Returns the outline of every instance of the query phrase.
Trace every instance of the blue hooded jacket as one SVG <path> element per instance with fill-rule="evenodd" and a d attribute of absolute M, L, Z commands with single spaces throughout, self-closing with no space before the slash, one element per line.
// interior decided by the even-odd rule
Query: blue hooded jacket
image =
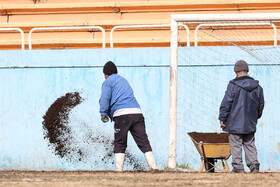
<path fill-rule="evenodd" d="M 112 74 L 104 81 L 102 87 L 102 91 L 100 101 L 100 111 L 101 115 L 108 115 L 112 121 L 114 112 L 120 109 L 127 108 L 140 108 L 140 106 L 134 96 L 133 91 L 127 80 L 121 76 L 117 74 Z"/>
<path fill-rule="evenodd" d="M 219 120 L 224 122 L 226 126 L 223 130 L 230 133 L 235 134 L 247 134 L 254 133 L 256 130 L 257 120 L 262 116 L 262 112 L 264 107 L 264 101 L 263 90 L 258 81 L 248 76 L 242 76 L 230 81 L 229 83 L 220 107 L 220 111 Z"/>

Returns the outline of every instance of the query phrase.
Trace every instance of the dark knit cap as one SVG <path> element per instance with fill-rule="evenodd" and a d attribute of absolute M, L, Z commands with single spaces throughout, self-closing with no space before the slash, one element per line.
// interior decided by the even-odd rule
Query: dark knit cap
<path fill-rule="evenodd" d="M 118 73 L 116 65 L 111 61 L 109 61 L 104 65 L 103 69 L 103 73 L 106 75 L 118 74 L 116 73 Z"/>
<path fill-rule="evenodd" d="M 236 62 L 234 67 L 234 71 L 236 72 L 245 71 L 249 72 L 248 62 L 247 64 L 247 62 L 243 60 L 240 60 Z"/>

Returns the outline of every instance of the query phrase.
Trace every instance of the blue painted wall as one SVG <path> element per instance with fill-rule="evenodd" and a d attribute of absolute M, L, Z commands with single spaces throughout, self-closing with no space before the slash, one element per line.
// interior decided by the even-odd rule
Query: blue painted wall
<path fill-rule="evenodd" d="M 0 169 L 37 170 L 111 170 L 115 168 L 112 158 L 102 160 L 102 155 L 106 154 L 106 145 L 100 145 L 87 139 L 89 134 L 102 135 L 112 140 L 113 136 L 113 123 L 103 124 L 100 120 L 98 100 L 100 96 L 100 90 L 104 77 L 102 71 L 103 66 L 106 61 L 111 60 L 117 64 L 119 73 L 129 81 L 140 104 L 146 120 L 146 128 L 155 156 L 159 169 L 167 167 L 168 155 L 169 117 L 169 78 L 170 48 L 132 48 L 130 49 L 97 49 L 63 50 L 4 51 L 0 51 L 0 83 L 1 87 L 0 108 Z M 280 65 L 279 60 L 280 48 L 265 49 L 253 48 L 253 54 L 243 49 L 235 47 L 200 47 L 198 48 L 183 48 L 179 50 L 178 89 L 178 111 L 177 164 L 187 166 L 191 169 L 198 170 L 200 163 L 200 157 L 187 133 L 192 131 L 205 132 L 220 132 L 219 123 L 217 119 L 219 106 L 229 80 L 234 78 L 233 65 L 236 60 L 242 59 L 247 60 L 250 65 L 250 75 L 259 80 L 264 89 L 266 104 L 263 116 L 259 121 L 256 141 L 259 153 L 259 158 L 262 170 L 280 170 L 280 159 L 279 116 L 280 106 L 279 99 L 280 87 L 278 78 Z M 88 155 L 81 161 L 70 161 L 55 154 L 47 139 L 44 139 L 44 132 L 42 124 L 43 117 L 50 106 L 56 99 L 63 96 L 67 93 L 78 91 L 83 98 L 83 102 L 71 110 L 68 124 L 73 129 L 74 143 Z M 128 150 L 133 156 L 137 163 L 147 168 L 144 156 L 137 147 L 130 135 Z M 132 170 L 133 166 L 126 161 L 125 169 Z"/>

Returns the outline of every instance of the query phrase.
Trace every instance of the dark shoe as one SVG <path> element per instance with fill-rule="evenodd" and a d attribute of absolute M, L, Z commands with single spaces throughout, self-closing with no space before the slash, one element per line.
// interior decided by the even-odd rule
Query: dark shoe
<path fill-rule="evenodd" d="M 251 174 L 252 173 L 259 173 L 259 164 L 252 164 L 250 167 Z"/>
<path fill-rule="evenodd" d="M 232 173 L 244 173 L 244 169 L 239 169 L 233 168 L 231 172 Z"/>

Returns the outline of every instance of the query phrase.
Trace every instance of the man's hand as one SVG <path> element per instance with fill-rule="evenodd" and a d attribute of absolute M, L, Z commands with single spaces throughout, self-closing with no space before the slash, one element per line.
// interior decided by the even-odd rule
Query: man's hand
<path fill-rule="evenodd" d="M 220 121 L 220 126 L 223 128 L 227 127 L 226 126 L 223 121 Z"/>
<path fill-rule="evenodd" d="M 109 117 L 106 115 L 101 115 L 101 120 L 105 123 L 109 121 Z"/>

